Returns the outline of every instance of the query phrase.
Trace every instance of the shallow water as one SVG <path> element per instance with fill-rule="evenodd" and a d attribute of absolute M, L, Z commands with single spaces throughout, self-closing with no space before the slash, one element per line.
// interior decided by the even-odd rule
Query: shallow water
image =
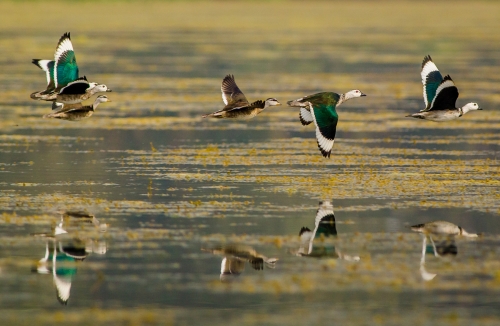
<path fill-rule="evenodd" d="M 5 3 L 0 19 L 2 37 L 0 121 L 0 265 L 2 324 L 209 324 L 282 325 L 324 324 L 365 325 L 496 325 L 499 320 L 500 169 L 499 158 L 500 98 L 497 91 L 500 73 L 498 5 L 494 3 L 423 4 L 358 2 L 347 4 L 278 2 L 206 3 L 57 3 Z M 227 73 L 232 73 L 249 100 L 275 97 L 282 102 L 321 90 L 343 92 L 357 87 L 369 96 L 343 103 L 331 159 L 324 159 L 318 151 L 312 126 L 302 127 L 297 112 L 285 106 L 273 108 L 248 121 L 203 120 L 200 115 L 221 109 L 220 82 Z M 74 122 L 41 119 L 51 109 L 49 104 L 30 100 L 28 94 L 45 86 L 44 74 L 29 62 L 33 58 L 51 58 L 59 36 L 70 30 L 81 74 L 110 86 L 112 103 L 102 104 L 91 119 Z M 485 111 L 471 112 L 457 121 L 440 124 L 403 117 L 422 108 L 419 70 L 422 57 L 430 53 L 443 74 L 451 74 L 460 90 L 459 105 L 476 100 Z M 302 226 L 314 230 L 319 200 L 333 202 L 336 234 L 319 236 L 313 241 L 315 258 L 303 254 L 306 247 L 298 236 Z M 441 254 L 435 255 L 429 239 L 411 231 L 409 226 L 435 220 L 451 221 L 469 232 L 481 234 L 478 238 L 432 238 Z M 110 18 L 95 17 L 94 13 L 114 13 Z M 261 22 L 264 13 L 272 13 L 272 18 Z M 79 15 L 64 14 L 78 9 Z M 61 24 L 49 24 L 56 17 Z"/>

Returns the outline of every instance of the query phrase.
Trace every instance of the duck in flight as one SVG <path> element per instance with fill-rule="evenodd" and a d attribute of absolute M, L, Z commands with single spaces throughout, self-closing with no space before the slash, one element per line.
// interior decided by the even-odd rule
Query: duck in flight
<path fill-rule="evenodd" d="M 462 107 L 456 109 L 456 104 L 459 94 L 458 90 L 450 76 L 448 75 L 443 78 L 437 67 L 433 62 L 431 56 L 427 54 L 422 63 L 421 75 L 423 86 L 423 95 L 426 108 L 417 113 L 406 116 L 420 119 L 424 119 L 439 122 L 453 120 L 461 117 L 469 111 L 478 110 L 482 110 L 477 103 L 468 103 Z"/>
<path fill-rule="evenodd" d="M 223 80 L 221 86 L 222 98 L 226 106 L 221 110 L 209 114 L 203 115 L 203 118 L 211 117 L 212 118 L 238 118 L 249 119 L 254 117 L 260 113 L 268 107 L 282 105 L 274 98 L 269 98 L 264 101 L 260 100 L 250 103 L 248 101 L 242 91 L 238 88 L 233 75 L 227 75 Z"/>
<path fill-rule="evenodd" d="M 88 99 L 98 92 L 109 92 L 113 91 L 105 85 L 87 81 L 86 76 L 77 79 L 61 89 L 56 95 L 52 108 L 55 109 L 59 109 L 61 106 L 61 104 L 75 104 L 80 103 Z"/>
<path fill-rule="evenodd" d="M 76 61 L 76 57 L 70 37 L 70 33 L 65 33 L 59 40 L 55 50 L 54 60 L 49 60 L 33 59 L 32 63 L 45 71 L 47 80 L 47 87 L 44 91 L 35 92 L 30 95 L 32 99 L 39 100 L 52 100 L 51 97 L 55 98 L 60 89 L 79 78 L 79 69 Z"/>
<path fill-rule="evenodd" d="M 344 94 L 339 94 L 331 92 L 323 92 L 310 95 L 294 100 L 288 101 L 287 104 L 292 107 L 300 107 L 299 117 L 302 125 L 307 125 L 313 122 L 316 126 L 316 136 L 319 149 L 324 157 L 330 157 L 335 137 L 338 119 L 338 115 L 336 111 L 336 107 L 350 99 L 365 96 L 360 90 L 352 90 Z"/>
<path fill-rule="evenodd" d="M 99 95 L 95 100 L 93 104 L 91 105 L 84 106 L 80 103 L 72 104 L 64 104 L 51 112 L 51 113 L 43 116 L 43 118 L 53 118 L 72 121 L 78 121 L 92 116 L 95 110 L 100 103 L 111 102 L 105 95 Z"/>

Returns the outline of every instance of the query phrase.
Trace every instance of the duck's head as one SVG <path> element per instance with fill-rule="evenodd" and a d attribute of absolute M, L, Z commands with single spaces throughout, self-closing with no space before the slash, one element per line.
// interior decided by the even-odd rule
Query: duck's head
<path fill-rule="evenodd" d="M 345 94 L 345 98 L 348 99 L 360 97 L 365 96 L 367 95 L 361 92 L 362 91 L 355 89 L 357 90 L 352 90 L 346 93 Z"/>
<path fill-rule="evenodd" d="M 96 98 L 95 103 L 113 102 L 111 100 L 107 98 L 108 97 L 104 95 L 100 95 Z"/>
<path fill-rule="evenodd" d="M 276 99 L 274 98 L 268 98 L 267 100 L 266 98 L 265 105 L 266 107 L 271 106 L 278 106 L 282 104 Z"/>
<path fill-rule="evenodd" d="M 468 111 L 477 110 L 482 110 L 477 103 L 470 102 L 472 103 L 468 103 L 464 106 L 462 108 L 464 114 L 468 112 Z"/>
<path fill-rule="evenodd" d="M 101 84 L 96 84 L 93 89 L 96 92 L 110 92 L 113 91 L 106 86 L 107 85 Z"/>

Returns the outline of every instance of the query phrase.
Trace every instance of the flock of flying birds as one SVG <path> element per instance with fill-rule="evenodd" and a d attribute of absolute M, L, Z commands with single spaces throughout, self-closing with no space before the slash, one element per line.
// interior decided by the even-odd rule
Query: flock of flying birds
<path fill-rule="evenodd" d="M 33 59 L 32 62 L 46 72 L 47 82 L 47 86 L 45 90 L 33 93 L 29 96 L 35 100 L 43 100 L 52 102 L 52 113 L 44 115 L 44 118 L 55 118 L 74 121 L 92 116 L 92 115 L 99 104 L 105 102 L 112 102 L 104 95 L 98 96 L 92 105 L 83 106 L 81 103 L 99 92 L 112 92 L 106 85 L 93 82 L 88 82 L 86 76 L 79 77 L 79 70 L 69 33 L 65 33 L 58 42 L 53 60 L 49 60 Z"/>
<path fill-rule="evenodd" d="M 112 92 L 106 85 L 88 81 L 86 77 L 79 77 L 79 71 L 69 33 L 65 33 L 58 42 L 55 53 L 54 60 L 47 60 L 33 59 L 33 63 L 46 72 L 48 86 L 45 90 L 32 93 L 31 98 L 37 100 L 53 101 L 51 113 L 44 115 L 44 118 L 54 118 L 75 121 L 90 117 L 100 103 L 112 101 L 104 95 L 98 95 L 92 105 L 83 106 L 81 103 L 99 92 Z M 459 94 L 457 88 L 449 75 L 443 77 L 429 55 L 424 57 L 421 73 L 425 108 L 419 112 L 407 116 L 415 118 L 441 122 L 456 119 L 473 110 L 481 110 L 477 103 L 467 103 L 464 107 L 456 108 L 456 101 Z M 300 108 L 299 117 L 302 125 L 315 124 L 317 144 L 324 157 L 330 157 L 335 137 L 338 118 L 336 107 L 350 99 L 365 96 L 360 90 L 352 90 L 343 94 L 339 94 L 332 92 L 322 92 L 306 96 L 286 102 L 289 106 Z M 225 104 L 224 109 L 202 116 L 214 118 L 253 118 L 267 108 L 273 106 L 282 105 L 276 98 L 269 98 L 264 101 L 260 100 L 250 103 L 237 85 L 233 75 L 228 75 L 223 79 L 221 87 L 222 97 Z"/>

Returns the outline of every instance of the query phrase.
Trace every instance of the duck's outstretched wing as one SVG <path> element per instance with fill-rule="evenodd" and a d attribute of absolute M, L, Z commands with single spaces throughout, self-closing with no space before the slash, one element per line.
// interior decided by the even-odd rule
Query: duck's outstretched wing
<path fill-rule="evenodd" d="M 47 83 L 47 87 L 45 91 L 47 93 L 55 89 L 54 76 L 54 71 L 55 61 L 51 60 L 33 59 L 32 62 L 34 64 L 44 71 L 45 71 L 46 75 Z"/>
<path fill-rule="evenodd" d="M 338 115 L 335 109 L 335 106 L 328 105 L 314 104 L 311 103 L 310 108 L 314 122 L 316 126 L 316 133 L 317 143 L 319 148 L 321 152 L 324 157 L 330 157 L 331 152 L 334 142 L 336 132 L 336 128 L 338 120 Z"/>
<path fill-rule="evenodd" d="M 439 110 L 455 110 L 456 101 L 459 95 L 458 90 L 453 81 L 449 75 L 446 75 L 436 90 L 436 95 L 431 103 L 430 108 L 426 111 Z"/>
<path fill-rule="evenodd" d="M 301 107 L 300 109 L 299 116 L 300 121 L 302 125 L 308 125 L 313 122 L 314 119 L 313 118 L 310 111 L 306 108 L 305 107 Z"/>
<path fill-rule="evenodd" d="M 56 48 L 55 55 L 54 80 L 56 89 L 60 89 L 78 78 L 79 73 L 75 55 L 70 37 L 70 33 L 65 33 L 60 39 Z"/>
<path fill-rule="evenodd" d="M 424 100 L 426 107 L 422 112 L 431 110 L 432 105 L 431 105 L 437 94 L 437 90 L 439 86 L 443 80 L 443 78 L 436 65 L 434 64 L 430 55 L 424 57 L 422 64 L 421 76 L 423 85 L 423 94 Z"/>
<path fill-rule="evenodd" d="M 233 75 L 227 75 L 223 80 L 221 86 L 222 98 L 226 106 L 224 109 L 231 109 L 237 107 L 241 107 L 249 104 L 249 103 L 245 96 L 242 92 L 238 87 L 236 83 Z"/>

